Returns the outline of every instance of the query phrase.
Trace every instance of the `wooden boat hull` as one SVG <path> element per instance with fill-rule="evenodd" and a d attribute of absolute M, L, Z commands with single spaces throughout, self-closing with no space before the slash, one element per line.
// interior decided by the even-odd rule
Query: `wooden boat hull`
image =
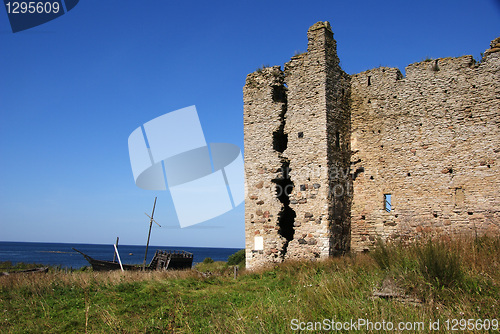
<path fill-rule="evenodd" d="M 162 270 L 173 269 L 178 270 L 191 268 L 193 260 L 193 255 L 194 254 L 182 251 L 165 251 L 157 250 L 150 264 L 144 269 L 149 270 Z M 84 253 L 74 248 L 72 249 L 83 255 L 86 260 L 90 263 L 94 271 L 102 271 L 121 270 L 120 264 L 117 262 L 107 261 L 95 259 Z M 138 265 L 122 264 L 124 270 L 134 271 L 134 270 L 142 270 L 142 265 Z"/>
<path fill-rule="evenodd" d="M 84 253 L 74 248 L 71 248 L 74 250 L 84 256 L 84 257 L 91 265 L 94 271 L 101 271 L 120 270 L 121 268 L 119 263 L 117 262 L 107 261 L 95 259 Z M 123 264 L 123 269 L 126 270 L 139 270 L 142 268 L 141 267 L 134 265 Z"/>

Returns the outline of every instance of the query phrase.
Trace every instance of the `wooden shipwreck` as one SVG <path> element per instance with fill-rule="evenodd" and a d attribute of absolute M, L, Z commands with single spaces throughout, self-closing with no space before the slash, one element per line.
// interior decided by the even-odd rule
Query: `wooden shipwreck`
<path fill-rule="evenodd" d="M 95 259 L 84 253 L 72 247 L 72 249 L 83 255 L 85 258 L 91 265 L 94 271 L 120 270 L 148 270 L 187 269 L 191 268 L 193 260 L 193 254 L 185 251 L 174 251 L 156 250 L 155 254 L 149 265 L 146 265 L 148 251 L 152 225 L 153 221 L 160 227 L 162 226 L 153 219 L 154 215 L 157 198 L 155 198 L 151 215 L 145 214 L 150 218 L 149 223 L 149 230 L 143 264 L 132 265 L 128 264 L 124 264 L 121 262 L 117 247 L 119 239 L 118 237 L 114 246 L 115 252 L 113 261 L 107 261 Z M 118 257 L 118 262 L 114 261 Z"/>
<path fill-rule="evenodd" d="M 155 254 L 149 265 L 145 267 L 141 264 L 134 265 L 130 264 L 121 264 L 116 261 L 108 261 L 95 259 L 88 255 L 74 248 L 72 249 L 83 255 L 86 260 L 90 263 L 94 271 L 101 271 L 120 270 L 123 266 L 123 270 L 140 270 L 144 268 L 146 270 L 161 270 L 174 269 L 178 270 L 191 268 L 193 260 L 193 254 L 185 251 L 174 251 L 156 250 Z"/>

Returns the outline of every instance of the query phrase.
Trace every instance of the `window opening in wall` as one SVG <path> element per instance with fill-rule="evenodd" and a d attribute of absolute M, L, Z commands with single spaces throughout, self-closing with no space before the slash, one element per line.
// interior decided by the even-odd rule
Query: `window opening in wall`
<path fill-rule="evenodd" d="M 286 102 L 286 91 L 284 87 L 282 86 L 272 86 L 272 96 L 273 102 Z"/>
<path fill-rule="evenodd" d="M 298 132 L 298 138 L 303 138 L 304 136 L 303 132 Z"/>
<path fill-rule="evenodd" d="M 336 148 L 340 148 L 340 133 L 338 132 L 336 132 Z"/>
<path fill-rule="evenodd" d="M 367 85 L 370 86 L 371 84 L 371 76 L 368 76 L 368 78 Z"/>
<path fill-rule="evenodd" d="M 391 194 L 384 194 L 384 207 L 387 212 L 390 212 L 392 208 L 391 201 Z"/>

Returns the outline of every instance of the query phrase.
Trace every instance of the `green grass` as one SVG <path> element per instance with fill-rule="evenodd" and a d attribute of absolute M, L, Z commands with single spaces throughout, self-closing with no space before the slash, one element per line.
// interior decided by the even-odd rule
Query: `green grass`
<path fill-rule="evenodd" d="M 372 321 L 415 322 L 443 321 L 450 318 L 465 319 L 499 319 L 500 273 L 500 238 L 482 238 L 471 240 L 438 241 L 411 245 L 385 245 L 385 254 L 372 253 L 347 256 L 315 262 L 289 262 L 255 272 L 241 271 L 238 278 L 234 280 L 232 267 L 223 262 L 200 264 L 194 270 L 173 272 L 77 272 L 65 273 L 61 271 L 30 275 L 20 274 L 0 277 L 0 329 L 2 333 L 236 333 L 290 333 L 292 319 L 303 321 L 321 321 L 326 318 L 344 322 L 360 318 Z M 451 283 L 438 284 L 428 268 L 443 254 L 457 256 L 460 275 L 452 277 Z M 408 295 L 422 302 L 416 304 L 402 300 L 373 298 L 373 292 L 386 277 L 391 277 Z M 445 263 L 436 264 L 437 275 L 455 271 Z M 380 255 L 386 259 L 380 267 Z"/>
<path fill-rule="evenodd" d="M 257 68 L 256 71 L 258 73 L 262 73 L 264 70 L 265 69 L 270 67 L 270 65 L 268 64 L 263 64 Z"/>
<path fill-rule="evenodd" d="M 41 267 L 45 267 L 47 266 L 36 264 L 19 262 L 14 265 L 13 266 L 11 261 L 0 261 L 0 272 L 13 272 L 23 270 L 31 269 Z"/>

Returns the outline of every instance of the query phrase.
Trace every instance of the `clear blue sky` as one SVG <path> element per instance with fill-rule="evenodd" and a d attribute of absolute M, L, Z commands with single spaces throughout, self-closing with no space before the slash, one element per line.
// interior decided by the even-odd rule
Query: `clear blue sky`
<path fill-rule="evenodd" d="M 244 247 L 244 204 L 224 215 L 191 228 L 180 229 L 169 193 L 142 190 L 135 186 L 129 161 L 127 139 L 131 132 L 142 124 L 167 112 L 196 104 L 207 142 L 232 142 L 243 149 L 243 116 L 242 89 L 247 74 L 263 64 L 280 65 L 288 61 L 295 51 L 305 51 L 307 47 L 306 29 L 317 21 L 331 21 L 343 69 L 351 74 L 380 66 L 399 67 L 403 72 L 406 65 L 423 59 L 471 54 L 477 59 L 495 37 L 500 36 L 500 4 L 498 0 L 352 1 L 281 1 L 277 0 L 187 1 L 151 0 L 147 1 L 101 0 L 82 0 L 72 11 L 46 24 L 15 34 L 11 32 L 4 6 L 0 10 L 0 240 L 85 243 L 113 243 L 117 235 L 123 244 L 145 244 L 149 219 L 143 214 L 151 211 L 154 196 L 158 196 L 156 219 L 165 227 L 153 229 L 151 244 L 161 246 Z"/>

